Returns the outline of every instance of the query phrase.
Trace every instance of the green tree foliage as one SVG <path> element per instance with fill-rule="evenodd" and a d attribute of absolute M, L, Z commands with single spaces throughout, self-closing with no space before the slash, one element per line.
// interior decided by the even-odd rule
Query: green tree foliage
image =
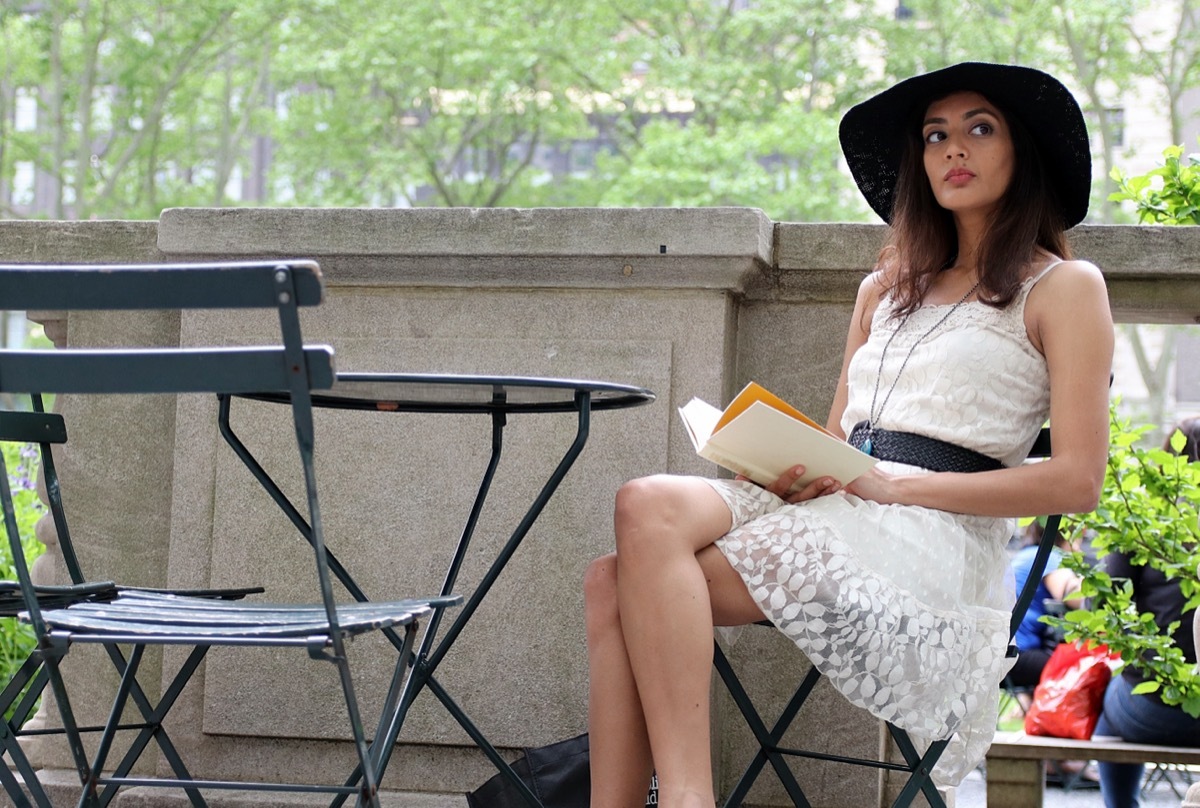
<path fill-rule="evenodd" d="M 1089 534 L 1099 558 L 1111 552 L 1129 553 L 1134 566 L 1147 566 L 1161 571 L 1169 578 L 1178 580 L 1189 611 L 1200 605 L 1200 583 L 1197 579 L 1197 567 L 1200 562 L 1200 526 L 1196 512 L 1200 501 L 1200 462 L 1189 462 L 1178 454 L 1185 438 L 1178 430 L 1171 439 L 1172 451 L 1142 448 L 1137 444 L 1149 427 L 1133 428 L 1113 412 L 1110 453 L 1100 502 L 1094 513 L 1070 518 L 1066 529 L 1075 535 Z M 1068 640 L 1091 639 L 1101 642 L 1120 654 L 1122 664 L 1135 663 L 1153 679 L 1139 686 L 1134 692 L 1159 692 L 1165 704 L 1180 705 L 1192 716 L 1200 716 L 1200 675 L 1169 636 L 1178 623 L 1160 632 L 1151 613 L 1137 611 L 1130 581 L 1112 577 L 1100 567 L 1091 566 L 1079 552 L 1065 558 L 1063 563 L 1082 577 L 1081 593 L 1089 599 L 1090 608 L 1070 611 L 1061 619 L 1047 618 L 1065 629 Z"/>
<path fill-rule="evenodd" d="M 295 25 L 283 45 L 290 58 L 277 61 L 274 74 L 280 116 L 273 130 L 277 144 L 272 179 L 278 192 L 301 204 L 340 204 L 478 206 L 509 204 L 529 182 L 534 157 L 551 148 L 592 137 L 592 121 L 619 130 L 621 71 L 632 61 L 618 40 L 620 29 L 615 16 L 594 7 L 544 0 L 522 3 L 485 0 L 469 3 L 417 0 L 401 3 L 377 0 L 354 4 L 316 2 L 321 26 Z"/>
<path fill-rule="evenodd" d="M 1173 145 L 1164 149 L 1164 164 L 1142 175 L 1128 176 L 1115 167 L 1111 173 L 1119 189 L 1108 198 L 1117 202 L 1131 202 L 1135 205 L 1140 222 L 1150 224 L 1175 225 L 1200 225 L 1200 154 L 1190 154 L 1185 159 L 1182 147 Z"/>
<path fill-rule="evenodd" d="M 903 5 L 815 0 L 607 0 L 586 4 L 555 0 L 363 0 L 352 4 L 323 0 L 49 0 L 37 4 L 0 0 L 0 185 L 12 186 L 17 166 L 35 164 L 44 179 L 39 214 L 62 218 L 154 218 L 167 206 L 236 204 L 366 206 L 743 205 L 760 207 L 777 220 L 869 220 L 871 216 L 840 165 L 836 123 L 849 104 L 902 77 L 965 59 L 1031 63 L 1061 74 L 1076 88 L 1096 128 L 1105 177 L 1117 145 L 1109 110 L 1140 75 L 1160 84 L 1173 111 L 1182 93 L 1200 82 L 1193 36 L 1196 0 L 1168 0 L 1172 12 L 1156 30 L 1138 34 L 1131 21 L 1151 0 L 905 0 Z M 16 102 L 32 91 L 38 102 L 38 127 L 14 127 Z"/>
<path fill-rule="evenodd" d="M 224 190 L 237 160 L 250 152 L 250 117 L 260 111 L 271 32 L 295 5 L 287 0 L 191 2 L 184 0 L 55 0 L 35 7 L 25 3 L 7 3 L 0 19 L 0 41 L 18 46 L 8 52 L 0 91 L 33 90 L 38 94 L 38 126 L 32 130 L 10 131 L 3 167 L 8 178 L 16 161 L 33 161 L 55 185 L 52 217 L 156 217 L 164 205 L 224 203 Z"/>
<path fill-rule="evenodd" d="M 634 105 L 652 117 L 637 126 L 632 146 L 599 161 L 599 173 L 606 185 L 598 201 L 605 205 L 750 205 L 763 208 L 775 218 L 805 220 L 865 218 L 867 210 L 838 166 L 837 120 L 841 110 L 858 94 L 864 72 L 855 53 L 866 10 L 858 4 L 832 4 L 811 0 L 765 0 L 735 13 L 732 4 L 685 0 L 649 4 L 617 1 L 630 43 L 638 46 L 640 71 Z"/>
<path fill-rule="evenodd" d="M 1183 127 L 1188 116 L 1183 100 L 1189 89 L 1195 87 L 1200 77 L 1200 14 L 1200 0 L 1180 0 L 1165 7 L 1157 0 L 1137 0 L 1139 10 L 1155 12 L 1142 16 L 1154 26 L 1148 31 L 1131 30 L 1143 68 L 1159 87 L 1168 112 L 1170 130 L 1168 140 L 1176 144 L 1183 140 Z"/>
<path fill-rule="evenodd" d="M 1169 577 L 1178 578 L 1191 607 L 1200 604 L 1196 578 L 1200 555 L 1200 526 L 1197 522 L 1197 506 L 1200 502 L 1200 463 L 1188 463 L 1166 451 L 1138 449 L 1137 442 L 1157 430 L 1150 426 L 1133 429 L 1114 414 L 1109 462 L 1100 505 L 1095 513 L 1077 521 L 1078 530 L 1096 530 L 1095 547 L 1099 553 L 1115 550 L 1133 553 L 1133 563 L 1163 570 Z M 1191 715 L 1200 715 L 1200 678 L 1167 634 L 1158 631 L 1152 614 L 1137 611 L 1128 581 L 1114 580 L 1101 569 L 1091 569 L 1078 554 L 1067 563 L 1084 577 L 1083 593 L 1094 598 L 1090 609 L 1067 614 L 1068 636 L 1101 639 L 1120 652 L 1123 662 L 1136 661 L 1155 678 L 1143 690 L 1159 689 L 1166 704 L 1181 704 Z M 1110 176 L 1118 189 L 1109 196 L 1109 201 L 1133 203 L 1141 223 L 1167 225 L 1200 224 L 1200 158 L 1192 154 L 1185 164 L 1181 146 L 1165 148 L 1163 165 L 1142 175 L 1128 176 L 1114 167 Z M 1150 394 L 1150 409 L 1155 424 L 1162 420 L 1167 372 L 1172 362 L 1177 331 L 1170 329 L 1162 337 L 1162 353 L 1152 365 L 1142 335 L 1146 326 L 1123 324 L 1124 329 Z M 1176 452 L 1182 445 L 1182 434 L 1172 437 Z"/>
<path fill-rule="evenodd" d="M 31 564 L 45 548 L 34 536 L 34 526 L 45 510 L 38 498 L 34 483 L 36 477 L 37 455 L 35 447 L 3 442 L 2 447 L 4 464 L 8 473 L 8 482 L 12 493 L 17 525 L 27 562 Z M 7 682 L 32 651 L 35 643 L 31 629 L 12 618 L 0 621 L 0 678 Z M 0 546 L 0 579 L 15 580 L 16 576 L 9 542 L 6 537 Z"/>
<path fill-rule="evenodd" d="M 1163 152 L 1164 160 L 1162 165 L 1142 175 L 1127 176 L 1118 168 L 1112 169 L 1111 178 L 1117 189 L 1108 197 L 1114 203 L 1132 203 L 1141 223 L 1157 225 L 1200 225 L 1200 155 L 1192 154 L 1185 157 L 1181 146 L 1169 146 Z M 1152 423 L 1162 423 L 1165 418 L 1169 372 L 1175 361 L 1175 347 L 1181 330 L 1173 326 L 1160 327 L 1122 323 L 1121 328 L 1129 342 L 1148 392 L 1144 417 Z M 1156 328 L 1162 332 L 1158 341 L 1161 347 L 1157 360 L 1151 359 L 1146 332 Z"/>

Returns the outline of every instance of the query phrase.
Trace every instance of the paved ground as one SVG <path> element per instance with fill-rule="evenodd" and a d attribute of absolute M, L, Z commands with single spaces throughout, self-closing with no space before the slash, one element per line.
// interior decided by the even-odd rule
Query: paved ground
<path fill-rule="evenodd" d="M 1168 782 L 1156 782 L 1144 790 L 1141 802 L 1142 808 L 1179 808 L 1188 787 L 1181 772 L 1173 775 L 1178 794 L 1174 793 Z M 1044 808 L 1103 808 L 1103 802 L 1098 790 L 1080 790 L 1064 791 L 1060 788 L 1048 787 L 1045 792 Z M 986 808 L 986 788 L 982 773 L 977 770 L 970 775 L 959 788 L 956 801 L 956 808 Z M 1196 779 L 1200 780 L 1200 774 L 1193 774 Z"/>

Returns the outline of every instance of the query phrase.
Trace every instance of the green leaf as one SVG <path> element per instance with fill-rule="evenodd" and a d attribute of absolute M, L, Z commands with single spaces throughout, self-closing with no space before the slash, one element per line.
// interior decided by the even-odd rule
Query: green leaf
<path fill-rule="evenodd" d="M 1175 454 L 1179 455 L 1183 453 L 1183 449 L 1188 443 L 1188 437 L 1184 434 L 1182 430 L 1175 430 L 1174 435 L 1171 435 L 1171 448 L 1175 450 Z"/>

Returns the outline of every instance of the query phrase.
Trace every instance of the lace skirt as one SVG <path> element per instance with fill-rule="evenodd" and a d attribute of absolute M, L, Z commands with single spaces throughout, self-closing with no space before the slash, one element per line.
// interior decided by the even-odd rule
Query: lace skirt
<path fill-rule="evenodd" d="M 769 620 L 791 639 L 850 702 L 907 731 L 922 751 L 932 741 L 954 736 L 932 775 L 937 784 L 954 786 L 983 759 L 995 729 L 999 683 L 1013 662 L 1006 657 L 1013 591 L 1005 547 L 1014 527 L 1012 520 L 958 515 L 914 506 L 883 506 L 842 492 L 792 506 L 749 482 L 708 480 L 732 510 L 733 528 L 716 542 Z M 912 467 L 888 463 L 880 465 L 891 473 L 925 473 Z"/>

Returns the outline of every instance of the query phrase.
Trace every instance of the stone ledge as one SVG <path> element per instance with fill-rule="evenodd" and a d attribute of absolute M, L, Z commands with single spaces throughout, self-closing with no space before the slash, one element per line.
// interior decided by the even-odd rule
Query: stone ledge
<path fill-rule="evenodd" d="M 376 274 L 375 280 L 391 284 L 502 285 L 695 285 L 696 267 L 718 270 L 719 278 L 703 277 L 701 285 L 741 286 L 741 276 L 756 266 L 766 266 L 772 258 L 773 223 L 759 210 L 743 208 L 674 209 L 440 209 L 191 208 L 165 210 L 159 222 L 158 245 L 166 254 L 191 256 L 264 255 L 300 255 L 316 257 L 335 270 L 330 280 L 358 265 L 357 282 Z M 370 272 L 371 266 L 388 269 L 387 273 Z"/>
<path fill-rule="evenodd" d="M 0 220 L 0 251 L 4 263 L 133 263 L 161 261 L 162 257 L 156 246 L 157 222 L 108 220 L 82 221 Z"/>
<path fill-rule="evenodd" d="M 748 208 L 497 208 L 479 209 L 457 208 L 180 208 L 164 210 L 159 221 L 159 247 L 165 252 L 219 253 L 248 249 L 265 254 L 296 251 L 314 255 L 347 254 L 369 255 L 490 256 L 632 255 L 732 256 L 753 254 L 765 261 L 770 257 L 773 224 L 761 210 Z"/>

